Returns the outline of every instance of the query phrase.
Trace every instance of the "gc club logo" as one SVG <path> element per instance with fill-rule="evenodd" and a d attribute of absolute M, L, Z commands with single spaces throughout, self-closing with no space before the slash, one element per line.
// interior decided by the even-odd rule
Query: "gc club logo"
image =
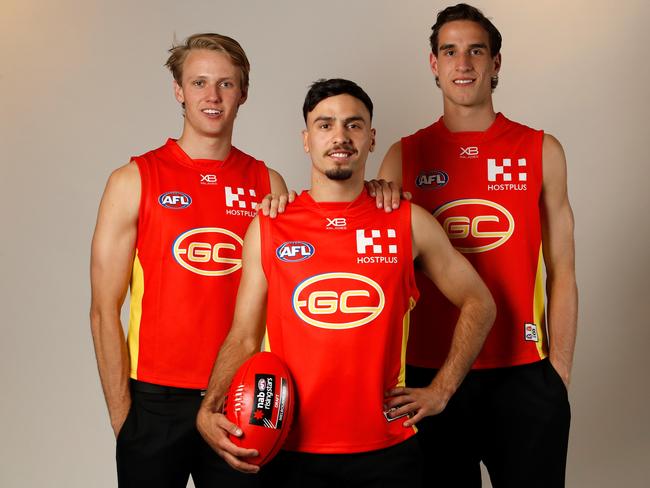
<path fill-rule="evenodd" d="M 306 260 L 313 256 L 315 250 L 313 245 L 307 242 L 301 241 L 288 241 L 279 246 L 276 250 L 276 256 L 281 260 L 287 262 L 298 262 Z"/>
<path fill-rule="evenodd" d="M 423 170 L 417 175 L 415 182 L 416 186 L 421 189 L 437 189 L 442 187 L 446 185 L 449 181 L 449 177 L 447 173 L 441 170 Z"/>
<path fill-rule="evenodd" d="M 316 275 L 309 278 L 300 283 L 294 290 L 292 300 L 294 312 L 306 323 L 315 327 L 339 330 L 350 329 L 368 324 L 382 313 L 385 303 L 385 297 L 382 289 L 374 280 L 362 275 L 343 272 L 335 272 Z"/>
<path fill-rule="evenodd" d="M 241 268 L 242 239 L 236 234 L 226 229 L 213 227 L 204 227 L 187 231 L 177 237 L 172 246 L 172 252 L 176 262 L 184 268 L 194 273 L 205 276 L 222 276 L 230 274 Z"/>
<path fill-rule="evenodd" d="M 158 201 L 160 205 L 166 208 L 173 209 L 182 209 L 187 207 L 191 205 L 192 201 L 191 197 L 187 194 L 179 191 L 170 191 L 159 195 Z"/>
<path fill-rule="evenodd" d="M 452 243 L 456 249 L 463 253 L 480 253 L 494 249 L 504 244 L 514 233 L 515 223 L 513 216 L 505 207 L 491 201 L 480 199 L 463 199 L 450 202 L 438 208 L 433 215 L 439 220 Z"/>

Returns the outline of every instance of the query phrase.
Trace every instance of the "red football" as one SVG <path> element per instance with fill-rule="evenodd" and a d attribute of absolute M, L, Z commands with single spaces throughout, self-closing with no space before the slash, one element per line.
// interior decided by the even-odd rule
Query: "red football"
<path fill-rule="evenodd" d="M 247 458 L 246 462 L 260 466 L 270 461 L 277 453 L 287 437 L 293 417 L 294 403 L 294 386 L 287 367 L 277 355 L 269 352 L 261 352 L 256 354 L 240 366 L 233 379 L 225 399 L 223 412 L 229 420 L 241 428 L 243 435 L 239 437 L 229 436 L 237 446 L 256 449 L 260 454 L 253 458 Z"/>

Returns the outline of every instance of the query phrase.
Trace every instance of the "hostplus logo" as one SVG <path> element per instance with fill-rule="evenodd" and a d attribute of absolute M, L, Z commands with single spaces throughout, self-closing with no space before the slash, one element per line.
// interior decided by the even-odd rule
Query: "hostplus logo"
<path fill-rule="evenodd" d="M 356 229 L 356 248 L 358 256 L 357 261 L 358 264 L 380 263 L 395 264 L 398 262 L 398 250 L 396 232 L 394 228 L 381 230 L 377 229 Z"/>
<path fill-rule="evenodd" d="M 254 189 L 235 188 L 228 186 L 224 187 L 225 195 L 225 199 L 226 207 L 228 207 L 224 212 L 228 215 L 255 217 L 259 203 Z"/>
<path fill-rule="evenodd" d="M 499 161 L 491 157 L 487 161 L 487 178 L 489 182 L 496 182 L 488 184 L 488 191 L 523 191 L 527 190 L 527 162 L 525 158 L 518 158 L 515 166 L 510 158 L 504 158 Z"/>

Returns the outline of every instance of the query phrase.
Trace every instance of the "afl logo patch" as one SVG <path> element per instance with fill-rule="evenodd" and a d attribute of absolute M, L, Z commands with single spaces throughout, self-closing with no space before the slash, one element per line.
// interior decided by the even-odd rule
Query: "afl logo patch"
<path fill-rule="evenodd" d="M 230 274 L 240 269 L 242 265 L 241 258 L 243 240 L 236 234 L 226 229 L 211 227 L 191 229 L 178 236 L 171 247 L 174 258 L 179 265 L 191 272 L 205 276 L 222 276 Z"/>
<path fill-rule="evenodd" d="M 315 250 L 313 245 L 307 242 L 301 241 L 288 241 L 279 246 L 276 250 L 276 256 L 281 260 L 287 262 L 298 262 L 303 261 L 312 257 Z"/>
<path fill-rule="evenodd" d="M 433 214 L 441 224 L 455 248 L 463 253 L 479 253 L 489 251 L 498 248 L 510 239 L 514 232 L 515 226 L 515 221 L 511 213 L 503 206 L 488 200 L 478 199 L 463 199 L 450 202 L 438 208 Z"/>
<path fill-rule="evenodd" d="M 382 288 L 373 280 L 363 275 L 343 272 L 335 272 L 316 275 L 303 281 L 295 288 L 292 298 L 293 309 L 297 316 L 307 324 L 315 327 L 339 330 L 349 329 L 359 327 L 370 323 L 382 313 L 385 303 L 385 298 Z"/>
<path fill-rule="evenodd" d="M 416 179 L 415 183 L 418 188 L 427 190 L 430 189 L 437 189 L 442 187 L 446 185 L 449 181 L 449 177 L 447 173 L 441 170 L 427 170 L 420 172 Z"/>
<path fill-rule="evenodd" d="M 186 208 L 191 205 L 192 201 L 191 197 L 187 194 L 182 192 L 176 191 L 172 191 L 161 194 L 159 197 L 158 201 L 160 205 L 166 208 L 175 209 L 181 209 Z"/>

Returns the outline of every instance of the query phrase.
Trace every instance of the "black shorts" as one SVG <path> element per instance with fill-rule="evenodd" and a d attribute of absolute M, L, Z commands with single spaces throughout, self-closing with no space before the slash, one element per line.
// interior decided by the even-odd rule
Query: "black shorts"
<path fill-rule="evenodd" d="M 140 488 L 148 487 L 165 488 L 186 487 L 190 474 L 196 487 L 258 487 L 259 476 L 241 473 L 231 468 L 205 442 L 195 427 L 196 417 L 202 398 L 200 390 L 163 387 L 131 380 L 132 404 L 126 420 L 117 437 L 116 456 L 117 461 L 118 483 L 121 488 L 127 487 Z"/>
<path fill-rule="evenodd" d="M 288 451 L 282 451 L 266 466 L 260 470 L 262 485 L 267 486 L 279 486 L 285 488 L 362 488 L 416 488 L 420 487 L 421 455 L 418 443 L 414 436 L 405 441 L 385 449 L 351 454 L 317 454 Z"/>
<path fill-rule="evenodd" d="M 421 444 L 426 471 L 424 475 L 424 486 L 447 488 L 481 488 L 480 461 L 487 467 L 493 488 L 564 488 L 570 417 L 570 410 L 566 387 L 547 358 L 535 363 L 513 367 L 471 371 L 441 414 L 423 419 L 418 425 L 418 439 Z M 437 371 L 407 366 L 406 382 L 408 386 L 419 387 L 428 385 Z"/>

